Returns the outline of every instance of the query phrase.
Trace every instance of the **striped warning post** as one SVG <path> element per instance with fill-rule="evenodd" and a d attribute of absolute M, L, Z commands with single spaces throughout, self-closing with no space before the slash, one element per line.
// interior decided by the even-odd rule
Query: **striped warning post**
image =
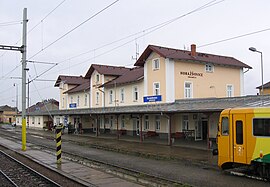
<path fill-rule="evenodd" d="M 56 129 L 56 143 L 57 147 L 56 152 L 57 160 L 57 164 L 61 164 L 61 134 L 62 128 L 61 126 L 57 126 Z"/>

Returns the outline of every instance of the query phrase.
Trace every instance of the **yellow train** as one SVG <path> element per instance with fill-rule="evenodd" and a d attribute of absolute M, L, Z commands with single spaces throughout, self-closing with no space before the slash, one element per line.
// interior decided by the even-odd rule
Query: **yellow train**
<path fill-rule="evenodd" d="M 222 169 L 226 169 L 239 166 L 240 165 L 248 165 L 257 173 L 261 176 L 270 179 L 270 108 L 235 108 L 231 109 L 226 109 L 221 112 L 218 128 L 217 140 L 218 148 L 217 152 L 218 154 L 218 166 L 222 168 Z"/>

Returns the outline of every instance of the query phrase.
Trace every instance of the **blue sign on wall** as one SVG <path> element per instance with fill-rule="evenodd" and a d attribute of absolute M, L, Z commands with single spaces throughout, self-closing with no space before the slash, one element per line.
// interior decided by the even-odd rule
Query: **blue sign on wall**
<path fill-rule="evenodd" d="M 69 108 L 76 108 L 76 103 L 71 103 L 70 105 L 69 103 Z"/>
<path fill-rule="evenodd" d="M 162 101 L 162 96 L 160 95 L 157 95 L 153 96 L 145 96 L 144 98 L 144 102 L 153 102 Z"/>

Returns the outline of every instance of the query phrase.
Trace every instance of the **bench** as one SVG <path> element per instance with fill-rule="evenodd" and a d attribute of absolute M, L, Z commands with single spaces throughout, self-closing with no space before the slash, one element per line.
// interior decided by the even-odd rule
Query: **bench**
<path fill-rule="evenodd" d="M 118 129 L 118 134 L 121 135 L 126 135 L 127 134 L 127 130 L 125 129 L 120 129 L 119 131 Z"/>
<path fill-rule="evenodd" d="M 185 137 L 185 133 L 183 132 L 174 132 L 176 133 L 172 134 L 172 138 L 179 139 L 184 139 Z"/>
<path fill-rule="evenodd" d="M 160 135 L 154 131 L 148 131 L 143 135 L 146 139 L 146 137 L 154 137 Z"/>

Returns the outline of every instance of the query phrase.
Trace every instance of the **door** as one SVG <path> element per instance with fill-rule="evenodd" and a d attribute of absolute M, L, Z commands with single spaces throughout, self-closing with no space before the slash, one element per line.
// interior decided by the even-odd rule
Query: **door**
<path fill-rule="evenodd" d="M 239 163 L 246 163 L 246 151 L 245 132 L 245 115 L 243 114 L 234 114 L 233 117 L 233 131 L 234 129 L 233 136 L 233 156 L 234 162 Z"/>
<path fill-rule="evenodd" d="M 135 132 L 136 135 L 140 135 L 140 126 L 139 119 L 135 118 L 133 120 L 133 125 Z"/>
<path fill-rule="evenodd" d="M 202 121 L 195 121 L 195 141 L 202 140 Z"/>

